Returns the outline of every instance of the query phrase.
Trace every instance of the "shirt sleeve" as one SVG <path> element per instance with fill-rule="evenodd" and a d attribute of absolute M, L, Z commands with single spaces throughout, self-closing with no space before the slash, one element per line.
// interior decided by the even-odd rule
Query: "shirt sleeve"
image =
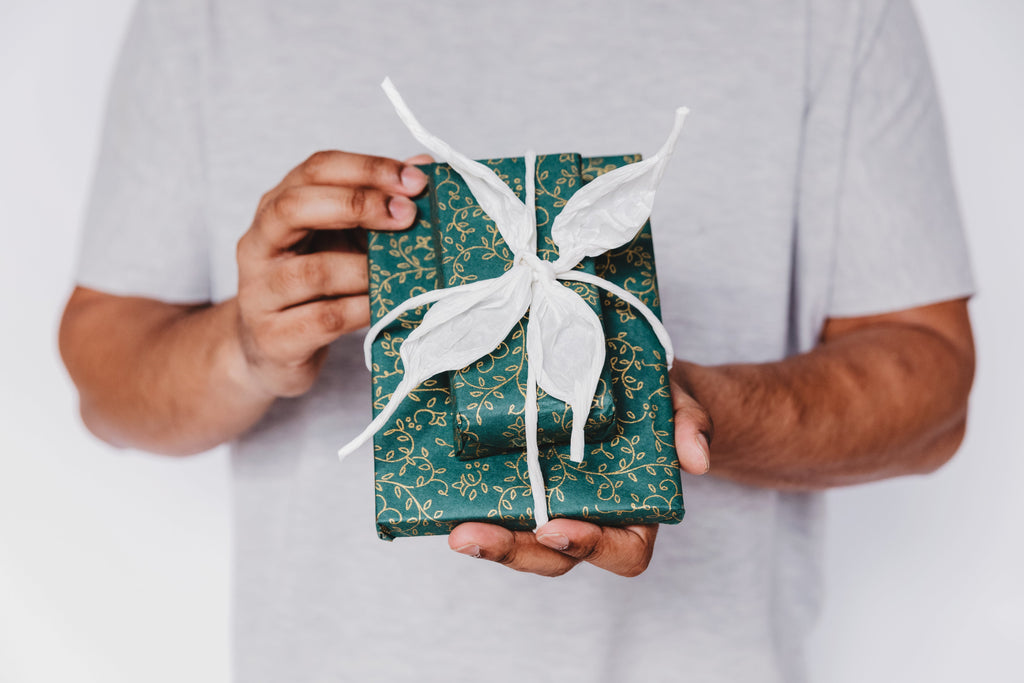
<path fill-rule="evenodd" d="M 201 67 L 202 27 L 192 2 L 152 2 L 141 0 L 132 17 L 109 94 L 108 108 L 90 200 L 85 218 L 76 273 L 77 284 L 113 294 L 154 298 L 172 302 L 198 302 L 210 300 L 208 241 L 203 216 L 203 159 L 200 100 L 202 90 Z"/>
<path fill-rule="evenodd" d="M 913 11 L 907 0 L 895 0 L 882 4 L 878 21 L 863 35 L 855 58 L 837 208 L 837 233 L 832 288 L 827 308 L 828 317 L 858 316 L 892 311 L 968 296 L 974 287 L 957 201 L 949 167 L 943 121 L 925 46 Z"/>

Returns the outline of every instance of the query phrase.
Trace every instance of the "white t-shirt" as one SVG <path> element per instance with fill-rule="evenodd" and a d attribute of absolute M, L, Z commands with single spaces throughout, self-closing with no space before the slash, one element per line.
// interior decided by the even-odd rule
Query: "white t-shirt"
<path fill-rule="evenodd" d="M 676 105 L 693 109 L 652 215 L 664 319 L 680 357 L 701 363 L 773 361 L 813 347 L 825 318 L 891 311 L 968 295 L 972 286 L 930 70 L 907 0 L 547 2 L 255 0 L 142 1 L 133 19 L 115 81 L 78 273 L 79 284 L 108 292 L 186 302 L 226 300 L 236 289 L 235 243 L 249 226 L 258 198 L 314 150 L 332 148 L 404 158 L 420 152 L 377 86 L 389 74 L 425 125 L 468 156 L 483 158 L 537 153 L 652 154 L 664 138 Z M 235 671 L 240 683 L 295 681 L 795 681 L 803 678 L 801 646 L 819 605 L 820 496 L 751 488 L 715 479 L 684 477 L 687 517 L 681 525 L 661 528 L 652 565 L 640 578 L 623 579 L 585 565 L 554 581 L 453 554 L 441 537 L 381 542 L 375 537 L 370 447 L 339 464 L 333 453 L 370 420 L 369 379 L 354 334 L 336 341 L 317 384 L 304 397 L 278 401 L 263 420 L 231 446 L 234 471 Z"/>

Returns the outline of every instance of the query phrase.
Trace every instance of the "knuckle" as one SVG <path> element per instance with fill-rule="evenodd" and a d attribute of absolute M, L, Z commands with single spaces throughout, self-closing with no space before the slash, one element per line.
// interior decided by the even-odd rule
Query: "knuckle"
<path fill-rule="evenodd" d="M 257 205 L 257 214 L 261 213 L 273 198 L 274 190 L 272 189 L 261 195 L 261 196 Z"/>
<path fill-rule="evenodd" d="M 705 408 L 704 413 L 704 420 L 699 431 L 701 431 L 705 436 L 709 446 L 710 446 L 714 439 L 715 433 L 715 428 L 713 420 L 709 412 Z"/>
<path fill-rule="evenodd" d="M 269 279 L 268 286 L 268 290 L 275 295 L 285 297 L 292 293 L 302 282 L 291 262 L 286 262 L 283 266 L 279 268 L 274 276 Z"/>
<path fill-rule="evenodd" d="M 289 339 L 306 339 L 316 333 L 316 328 L 317 322 L 307 313 L 282 325 L 281 335 Z"/>
<path fill-rule="evenodd" d="M 653 554 L 654 541 L 656 537 L 656 527 L 654 536 L 646 536 L 642 534 L 631 538 L 629 543 L 625 544 L 623 548 L 626 560 L 619 574 L 628 577 L 635 577 L 645 572 L 651 561 Z"/>
<path fill-rule="evenodd" d="M 355 188 L 349 193 L 348 200 L 348 209 L 353 217 L 362 217 L 367 209 L 369 198 L 367 190 L 363 188 Z"/>
<path fill-rule="evenodd" d="M 287 218 L 296 214 L 301 207 L 302 201 L 298 192 L 292 188 L 287 188 L 282 191 L 272 200 L 271 205 L 275 213 L 282 218 Z"/>
<path fill-rule="evenodd" d="M 383 186 L 393 184 L 398 176 L 398 171 L 393 161 L 389 159 L 382 157 L 369 156 L 364 159 L 363 166 L 363 171 L 366 177 L 372 181 L 375 185 Z"/>
<path fill-rule="evenodd" d="M 289 289 L 298 288 L 320 292 L 324 290 L 328 277 L 328 273 L 321 259 L 316 258 L 316 254 L 309 256 L 292 259 L 282 271 L 283 283 Z"/>
<path fill-rule="evenodd" d="M 650 561 L 650 556 L 645 556 L 636 559 L 634 562 L 626 566 L 620 574 L 625 577 L 635 577 L 645 572 L 649 565 Z"/>
<path fill-rule="evenodd" d="M 708 410 L 699 402 L 691 397 L 687 397 L 686 402 L 678 407 L 678 416 L 693 424 L 698 431 L 709 433 L 713 433 L 713 425 L 711 416 Z"/>
<path fill-rule="evenodd" d="M 338 333 L 342 331 L 346 328 L 347 320 L 343 307 L 336 301 L 331 301 L 320 307 L 317 317 L 317 321 L 320 328 L 330 334 Z"/>
<path fill-rule="evenodd" d="M 266 229 L 264 225 L 274 205 L 274 199 L 270 198 L 265 202 L 261 202 L 256 211 L 254 217 L 253 222 L 250 228 L 250 232 L 265 232 Z"/>
<path fill-rule="evenodd" d="M 577 551 L 572 554 L 581 560 L 589 562 L 600 561 L 604 553 L 601 545 L 595 537 L 578 546 Z"/>
<path fill-rule="evenodd" d="M 494 558 L 494 561 L 502 565 L 515 568 L 516 554 L 514 544 L 507 547 Z"/>
<path fill-rule="evenodd" d="M 705 435 L 710 445 L 714 434 L 714 425 L 710 414 L 704 406 L 694 401 L 691 405 L 689 405 L 681 415 L 685 420 L 691 424 L 693 429 Z"/>
<path fill-rule="evenodd" d="M 565 563 L 539 571 L 535 573 L 548 578 L 556 578 L 566 574 L 575 567 L 575 563 Z"/>
<path fill-rule="evenodd" d="M 331 162 L 333 156 L 329 151 L 323 150 L 319 150 L 311 155 L 302 165 L 304 175 L 308 178 L 318 178 L 325 174 L 324 172 Z"/>

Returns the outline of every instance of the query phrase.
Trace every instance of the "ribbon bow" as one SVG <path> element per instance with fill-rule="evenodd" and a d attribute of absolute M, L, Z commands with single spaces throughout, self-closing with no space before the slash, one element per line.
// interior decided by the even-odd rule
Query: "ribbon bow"
<path fill-rule="evenodd" d="M 537 386 L 570 406 L 573 418 L 570 440 L 570 461 L 580 463 L 584 455 L 584 425 L 591 406 L 605 358 L 605 339 L 601 321 L 580 296 L 557 280 L 573 280 L 592 284 L 618 296 L 646 318 L 664 348 L 669 366 L 674 358 L 671 343 L 663 324 L 637 297 L 607 280 L 573 269 L 584 257 L 594 257 L 632 241 L 650 215 L 656 190 L 689 110 L 678 108 L 669 138 L 654 156 L 607 173 L 578 189 L 552 223 L 551 235 L 560 256 L 551 263 L 536 256 L 535 175 L 536 155 L 530 150 L 525 157 L 525 201 L 521 200 L 490 168 L 466 157 L 421 127 L 389 79 L 381 84 L 401 120 L 420 143 L 461 175 L 484 212 L 491 218 L 515 258 L 512 267 L 501 276 L 417 295 L 398 305 L 369 329 L 363 345 L 367 367 L 371 367 L 371 348 L 375 337 L 406 311 L 428 304 L 434 304 L 400 346 L 404 375 L 386 405 L 364 431 L 338 451 L 342 460 L 386 424 L 400 404 L 420 383 L 439 373 L 461 369 L 495 350 L 518 321 L 529 311 L 526 334 L 527 374 L 525 421 L 528 466 L 537 528 L 547 522 L 548 514 L 537 440 Z"/>

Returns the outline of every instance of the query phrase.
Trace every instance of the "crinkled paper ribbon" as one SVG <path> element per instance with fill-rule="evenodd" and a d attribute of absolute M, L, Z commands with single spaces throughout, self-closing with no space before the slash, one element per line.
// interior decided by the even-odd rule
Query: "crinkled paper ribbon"
<path fill-rule="evenodd" d="M 536 156 L 531 150 L 525 156 L 525 201 L 521 200 L 489 167 L 465 157 L 421 126 L 388 78 L 381 84 L 399 116 L 415 138 L 439 160 L 450 164 L 462 177 L 484 212 L 491 218 L 513 255 L 513 266 L 500 276 L 449 288 L 440 288 L 407 299 L 374 324 L 365 337 L 364 354 L 369 369 L 373 339 L 405 312 L 429 304 L 433 304 L 400 347 L 404 375 L 385 406 L 362 433 L 339 450 L 342 460 L 366 441 L 390 420 L 398 406 L 420 383 L 439 373 L 461 369 L 494 351 L 517 322 L 529 311 L 526 334 L 527 372 L 525 422 L 528 471 L 534 503 L 534 517 L 538 528 L 548 521 L 547 504 L 537 440 L 537 386 L 570 406 L 573 418 L 570 440 L 570 461 L 580 463 L 584 456 L 584 425 L 591 406 L 605 358 L 605 337 L 600 319 L 579 295 L 557 280 L 576 280 L 600 287 L 622 299 L 647 319 L 664 349 L 669 367 L 674 356 L 668 333 L 653 312 L 632 294 L 603 278 L 573 269 L 584 257 L 594 257 L 632 241 L 650 215 L 656 190 L 689 110 L 678 108 L 669 138 L 653 157 L 607 172 L 582 187 L 569 199 L 552 224 L 551 235 L 560 255 L 552 263 L 537 257 L 534 177 Z"/>

